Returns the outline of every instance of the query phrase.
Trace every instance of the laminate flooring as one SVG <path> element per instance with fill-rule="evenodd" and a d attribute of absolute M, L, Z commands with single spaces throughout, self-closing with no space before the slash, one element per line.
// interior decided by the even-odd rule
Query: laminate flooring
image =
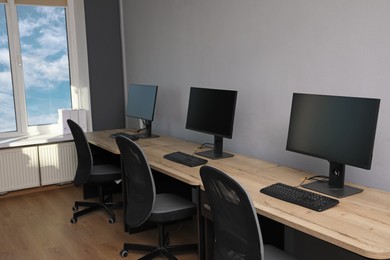
<path fill-rule="evenodd" d="M 148 244 L 158 244 L 157 228 L 131 235 L 125 232 L 123 226 L 123 210 L 116 210 L 116 221 L 113 225 L 108 223 L 108 216 L 102 211 L 94 212 L 79 218 L 76 224 L 71 224 L 72 211 L 71 209 L 75 200 L 82 200 L 82 190 L 71 185 L 55 189 L 23 194 L 18 196 L 0 197 L 0 259 L 37 259 L 41 260 L 48 259 L 126 259 L 131 260 L 140 258 L 145 253 L 139 252 L 129 252 L 129 256 L 122 258 L 119 254 L 125 242 Z M 171 225 L 168 228 L 172 244 L 191 243 L 196 243 L 197 232 L 195 219 Z M 178 259 L 189 260 L 198 259 L 197 252 L 189 252 L 176 255 Z"/>

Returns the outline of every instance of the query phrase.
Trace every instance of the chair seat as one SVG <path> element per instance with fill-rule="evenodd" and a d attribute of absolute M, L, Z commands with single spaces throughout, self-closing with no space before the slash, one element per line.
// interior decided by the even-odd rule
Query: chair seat
<path fill-rule="evenodd" d="M 88 180 L 88 183 L 92 183 L 99 184 L 105 183 L 116 180 L 121 179 L 121 170 L 120 168 L 113 165 L 94 165 L 92 169 L 92 172 Z"/>
<path fill-rule="evenodd" d="M 196 204 L 181 197 L 174 194 L 168 194 L 162 193 L 164 194 L 156 194 L 156 200 L 149 219 L 154 222 L 167 222 L 180 220 L 191 217 L 196 214 Z"/>

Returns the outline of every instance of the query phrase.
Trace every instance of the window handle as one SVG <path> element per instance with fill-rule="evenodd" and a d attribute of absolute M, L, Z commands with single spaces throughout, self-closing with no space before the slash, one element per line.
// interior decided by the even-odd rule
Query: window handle
<path fill-rule="evenodd" d="M 22 60 L 21 55 L 17 55 L 17 60 L 18 66 L 20 66 L 21 68 L 22 64 Z"/>

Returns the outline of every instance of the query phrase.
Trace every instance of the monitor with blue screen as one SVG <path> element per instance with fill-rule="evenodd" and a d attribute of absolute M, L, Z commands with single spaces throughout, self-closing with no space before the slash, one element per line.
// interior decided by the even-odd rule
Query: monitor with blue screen
<path fill-rule="evenodd" d="M 152 134 L 152 122 L 154 118 L 155 106 L 157 98 L 157 94 L 158 86 L 152 85 L 130 84 L 128 88 L 128 93 L 126 114 L 127 116 L 135 118 L 142 120 L 145 127 L 144 133 L 138 135 L 139 138 L 148 138 L 157 137 L 157 135 Z"/>

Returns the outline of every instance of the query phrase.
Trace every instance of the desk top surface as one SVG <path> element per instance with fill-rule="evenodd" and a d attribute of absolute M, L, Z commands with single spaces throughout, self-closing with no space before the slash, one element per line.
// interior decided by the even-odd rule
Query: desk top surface
<path fill-rule="evenodd" d="M 349 197 L 339 199 L 340 203 L 336 206 L 323 212 L 318 212 L 270 197 L 258 191 L 262 188 L 276 182 L 281 182 L 295 186 L 299 185 L 303 179 L 311 174 L 282 166 L 251 157 L 235 154 L 234 157 L 218 160 L 209 159 L 207 164 L 223 171 L 238 181 L 247 191 L 250 195 L 258 214 L 265 216 L 290 227 L 366 257 L 377 259 L 390 259 L 390 193 L 365 187 L 363 192 Z M 162 136 L 158 138 L 136 140 L 136 142 L 143 150 L 152 168 L 190 185 L 197 186 L 202 186 L 199 172 L 200 166 L 194 167 L 189 167 L 163 159 L 163 155 L 171 152 L 180 151 L 192 154 L 199 145 L 167 136 Z M 109 137 L 111 133 L 127 130 L 111 130 L 90 133 L 86 133 L 89 142 L 113 153 L 120 154 L 114 138 Z"/>

